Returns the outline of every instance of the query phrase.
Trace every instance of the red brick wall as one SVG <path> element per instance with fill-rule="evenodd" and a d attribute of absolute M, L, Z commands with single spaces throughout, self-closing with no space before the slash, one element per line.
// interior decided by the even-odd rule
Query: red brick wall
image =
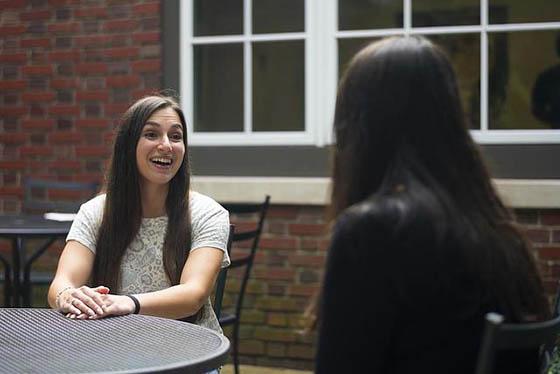
<path fill-rule="evenodd" d="M 0 0 L 1 15 L 0 20 L 0 127 L 0 212 L 20 211 L 21 183 L 23 177 L 31 174 L 50 178 L 82 181 L 101 180 L 105 157 L 109 154 L 111 133 L 115 122 L 132 101 L 148 92 L 161 89 L 160 1 L 125 0 L 113 1 L 41 0 Z"/>

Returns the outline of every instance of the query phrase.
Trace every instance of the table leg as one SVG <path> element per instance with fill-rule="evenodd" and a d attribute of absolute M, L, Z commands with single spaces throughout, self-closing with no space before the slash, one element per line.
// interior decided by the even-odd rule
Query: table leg
<path fill-rule="evenodd" d="M 1 254 L 0 257 L 0 263 L 1 261 L 4 267 L 4 307 L 10 307 L 11 303 L 11 300 L 10 302 L 12 288 L 11 281 L 11 268 L 9 263 Z"/>
<path fill-rule="evenodd" d="M 13 240 L 12 256 L 13 255 L 12 261 L 13 271 L 13 291 L 12 295 L 13 307 L 21 307 L 20 283 L 21 281 L 20 277 L 21 261 L 20 262 L 23 249 L 23 241 L 21 237 L 18 237 Z"/>

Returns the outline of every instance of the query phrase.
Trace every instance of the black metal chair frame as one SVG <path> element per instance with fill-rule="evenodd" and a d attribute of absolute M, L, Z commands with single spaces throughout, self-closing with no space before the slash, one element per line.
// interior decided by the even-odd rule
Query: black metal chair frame
<path fill-rule="evenodd" d="M 235 304 L 233 313 L 224 313 L 218 318 L 221 326 L 233 325 L 232 338 L 232 355 L 235 374 L 239 374 L 239 354 L 238 350 L 239 342 L 239 334 L 241 315 L 244 297 L 259 242 L 270 201 L 270 196 L 267 195 L 263 203 L 255 204 L 222 204 L 230 213 L 237 214 L 244 214 L 259 213 L 257 227 L 253 230 L 239 232 L 235 232 L 233 236 L 233 242 L 240 242 L 253 239 L 249 254 L 242 257 L 236 257 L 232 258 L 230 268 L 234 268 L 245 267 L 245 269 Z"/>
<path fill-rule="evenodd" d="M 553 311 L 553 315 L 552 319 L 546 321 L 530 323 L 503 323 L 504 319 L 502 315 L 495 313 L 490 313 L 486 314 L 485 328 L 476 368 L 475 374 L 491 374 L 493 371 L 495 354 L 497 350 L 518 349 L 529 349 L 533 348 L 539 350 L 540 373 L 546 373 L 551 362 L 552 355 L 560 332 L 560 283 L 559 285 Z"/>
<path fill-rule="evenodd" d="M 99 184 L 95 182 L 82 182 L 60 181 L 31 178 L 29 177 L 24 179 L 24 190 L 23 211 L 28 211 L 35 212 L 39 211 L 44 212 L 51 211 L 76 213 L 83 201 L 73 202 L 49 201 L 38 201 L 33 198 L 33 189 L 39 188 L 46 189 L 78 191 L 91 191 L 91 198 L 98 190 Z M 23 271 L 23 305 L 27 307 L 31 306 L 32 290 L 31 269 L 34 262 L 56 241 L 61 237 L 50 237 L 25 260 Z M 52 280 L 50 276 L 48 279 L 39 279 L 34 281 L 43 284 L 48 283 Z"/>
<path fill-rule="evenodd" d="M 217 277 L 214 295 L 213 308 L 217 318 L 219 319 L 221 315 L 222 302 L 226 284 L 228 267 L 221 269 Z M 230 225 L 229 235 L 227 245 L 227 251 L 229 257 L 231 254 L 231 248 L 235 231 L 235 225 L 231 224 Z"/>

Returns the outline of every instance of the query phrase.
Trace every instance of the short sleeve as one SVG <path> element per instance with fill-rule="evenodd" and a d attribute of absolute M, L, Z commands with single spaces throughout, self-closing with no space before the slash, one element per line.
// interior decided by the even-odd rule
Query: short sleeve
<path fill-rule="evenodd" d="M 229 212 L 212 199 L 199 193 L 193 192 L 193 196 L 191 202 L 191 223 L 192 227 L 191 250 L 204 247 L 210 247 L 219 249 L 223 251 L 224 255 L 221 267 L 227 267 L 230 263 L 230 259 L 227 250 L 227 245 L 229 233 Z"/>
<path fill-rule="evenodd" d="M 98 232 L 101 222 L 103 214 L 105 195 L 100 195 L 85 203 L 81 206 L 72 224 L 71 228 L 65 242 L 74 240 L 84 245 L 94 253 L 96 252 L 96 247 Z"/>

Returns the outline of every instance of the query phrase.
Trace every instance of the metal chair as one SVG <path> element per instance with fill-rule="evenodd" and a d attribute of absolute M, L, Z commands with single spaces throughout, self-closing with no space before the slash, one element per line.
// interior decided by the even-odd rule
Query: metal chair
<path fill-rule="evenodd" d="M 68 213 L 76 213 L 82 203 L 92 197 L 98 192 L 99 184 L 95 182 L 80 182 L 60 181 L 32 178 L 24 178 L 24 197 L 22 207 L 23 212 L 29 214 L 42 214 L 47 212 Z M 32 284 L 49 284 L 52 280 L 52 275 L 35 274 L 33 281 L 31 278 L 32 273 L 31 269 L 33 264 L 59 237 L 51 237 L 29 256 L 25 258 L 23 270 L 23 306 L 29 307 L 31 304 Z"/>
<path fill-rule="evenodd" d="M 239 374 L 239 362 L 238 351 L 240 322 L 244 296 L 251 271 L 267 211 L 269 206 L 270 196 L 267 195 L 263 203 L 259 204 L 221 204 L 232 214 L 240 215 L 249 214 L 258 214 L 257 227 L 253 230 L 238 232 L 233 233 L 233 243 L 250 240 L 251 242 L 249 253 L 241 257 L 233 255 L 229 269 L 236 268 L 245 268 L 233 310 L 225 312 L 218 318 L 221 326 L 233 325 L 232 338 L 232 355 L 235 374 Z"/>
<path fill-rule="evenodd" d="M 490 313 L 486 314 L 486 322 L 481 347 L 479 353 L 475 374 L 493 374 L 495 357 L 499 351 L 521 349 L 533 349 L 538 352 L 538 363 L 540 366 L 539 373 L 543 374 L 546 373 L 551 362 L 552 354 L 557 339 L 560 332 L 560 316 L 558 312 L 558 297 L 557 300 L 553 318 L 547 321 L 531 323 L 514 323 L 516 324 L 503 323 L 504 319 L 502 315 L 495 313 Z"/>
<path fill-rule="evenodd" d="M 213 308 L 217 318 L 219 319 L 221 314 L 221 310 L 223 298 L 226 282 L 227 277 L 227 273 L 228 267 L 221 269 L 219 273 L 216 281 L 216 285 L 214 295 Z M 227 251 L 228 255 L 231 255 L 231 248 L 235 231 L 235 225 L 231 224 L 230 225 L 229 235 L 227 245 Z"/>

